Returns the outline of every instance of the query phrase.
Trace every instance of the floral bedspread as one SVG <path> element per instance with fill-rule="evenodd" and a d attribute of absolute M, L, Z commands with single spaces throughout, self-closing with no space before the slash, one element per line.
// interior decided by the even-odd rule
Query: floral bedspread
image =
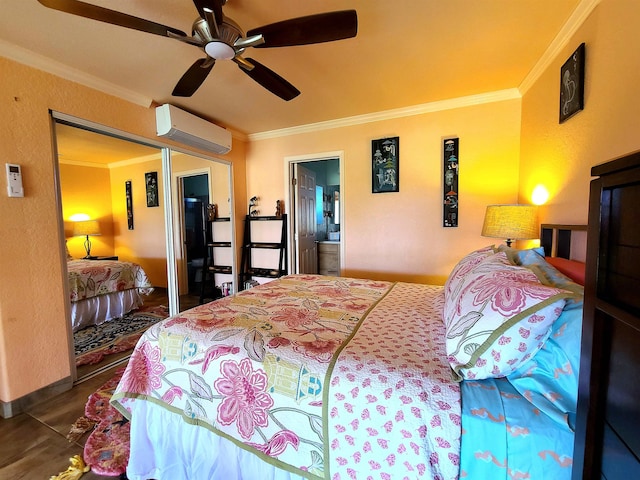
<path fill-rule="evenodd" d="M 73 302 L 106 294 L 136 288 L 140 289 L 140 293 L 149 295 L 153 290 L 152 285 L 145 272 L 140 265 L 134 263 L 111 260 L 71 260 L 67 262 L 70 296 L 70 300 Z"/>
<path fill-rule="evenodd" d="M 331 380 L 329 427 L 331 442 L 331 468 L 332 480 L 345 480 L 354 478 L 391 480 L 426 479 L 449 480 L 458 478 L 460 461 L 461 413 L 460 385 L 452 380 L 451 369 L 446 359 L 444 326 L 442 316 L 444 297 L 442 286 L 398 283 L 370 314 L 337 360 Z M 362 474 L 368 471 L 373 477 Z"/>
<path fill-rule="evenodd" d="M 441 288 L 376 281 L 306 275 L 291 275 L 179 314 L 151 327 L 139 341 L 111 402 L 126 416 L 129 403 L 145 399 L 183 416 L 185 421 L 208 428 L 273 464 L 310 479 L 331 479 L 368 478 L 361 473 L 379 470 L 378 478 L 457 478 L 460 429 L 459 386 L 451 381 L 444 353 L 442 313 Z M 422 317 L 428 313 L 436 313 L 430 322 Z"/>

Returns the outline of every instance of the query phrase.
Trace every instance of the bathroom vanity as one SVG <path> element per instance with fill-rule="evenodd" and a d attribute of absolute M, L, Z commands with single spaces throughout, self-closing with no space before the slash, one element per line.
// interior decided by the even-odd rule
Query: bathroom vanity
<path fill-rule="evenodd" d="M 336 276 L 340 276 L 340 241 L 320 241 L 318 244 L 318 273 L 322 275 Z"/>

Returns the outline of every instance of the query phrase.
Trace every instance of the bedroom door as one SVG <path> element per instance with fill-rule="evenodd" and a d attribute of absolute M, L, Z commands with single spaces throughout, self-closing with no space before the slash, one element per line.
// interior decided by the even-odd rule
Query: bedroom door
<path fill-rule="evenodd" d="M 317 273 L 317 259 L 316 226 L 316 173 L 300 164 L 295 164 L 294 169 L 294 173 L 296 181 L 295 190 L 295 221 L 296 259 L 297 273 Z"/>

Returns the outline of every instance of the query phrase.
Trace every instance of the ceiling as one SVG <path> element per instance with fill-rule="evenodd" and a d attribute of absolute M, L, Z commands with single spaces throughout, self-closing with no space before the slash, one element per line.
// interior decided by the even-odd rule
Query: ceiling
<path fill-rule="evenodd" d="M 171 97 L 171 92 L 182 75 L 204 53 L 196 47 L 172 39 L 95 21 L 49 9 L 34 0 L 3 0 L 0 21 L 0 55 L 16 58 L 11 51 L 17 45 L 21 62 L 37 65 L 56 65 L 85 82 L 119 89 L 143 104 L 171 103 L 224 126 L 248 135 L 430 103 L 448 99 L 518 88 L 543 56 L 579 5 L 592 0 L 397 0 L 393 2 L 374 0 L 228 0 L 222 11 L 246 30 L 289 18 L 334 10 L 355 9 L 358 15 L 358 35 L 354 38 L 323 44 L 265 49 L 248 49 L 244 56 L 254 58 L 288 80 L 303 93 L 287 103 L 255 83 L 231 61 L 219 61 L 198 91 L 190 98 Z M 191 0 L 90 0 L 95 4 L 167 25 L 189 33 L 197 12 Z"/>
<path fill-rule="evenodd" d="M 59 163 L 76 164 L 87 166 L 106 166 L 136 159 L 161 159 L 161 154 L 159 149 L 115 137 L 86 130 L 61 123 L 56 123 L 56 144 Z"/>

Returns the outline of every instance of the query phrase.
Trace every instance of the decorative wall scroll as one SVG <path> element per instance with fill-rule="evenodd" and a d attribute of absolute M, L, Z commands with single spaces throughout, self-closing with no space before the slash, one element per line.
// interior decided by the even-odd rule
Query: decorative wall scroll
<path fill-rule="evenodd" d="M 157 172 L 149 172 L 145 174 L 146 195 L 147 207 L 155 207 L 159 206 L 158 183 L 158 176 Z"/>
<path fill-rule="evenodd" d="M 443 162 L 444 182 L 443 227 L 458 227 L 458 189 L 459 161 L 458 152 L 459 142 L 458 138 L 443 139 Z"/>
<path fill-rule="evenodd" d="M 391 192 L 399 192 L 399 137 L 392 137 L 375 140 L 372 140 L 372 193 Z"/>
<path fill-rule="evenodd" d="M 134 227 L 133 212 L 132 188 L 132 184 L 131 180 L 125 181 L 126 205 L 127 215 L 128 229 L 133 231 Z"/>
<path fill-rule="evenodd" d="M 583 42 L 561 68 L 560 102 L 559 123 L 562 123 L 576 113 L 584 108 L 584 80 L 585 58 L 585 45 Z"/>

